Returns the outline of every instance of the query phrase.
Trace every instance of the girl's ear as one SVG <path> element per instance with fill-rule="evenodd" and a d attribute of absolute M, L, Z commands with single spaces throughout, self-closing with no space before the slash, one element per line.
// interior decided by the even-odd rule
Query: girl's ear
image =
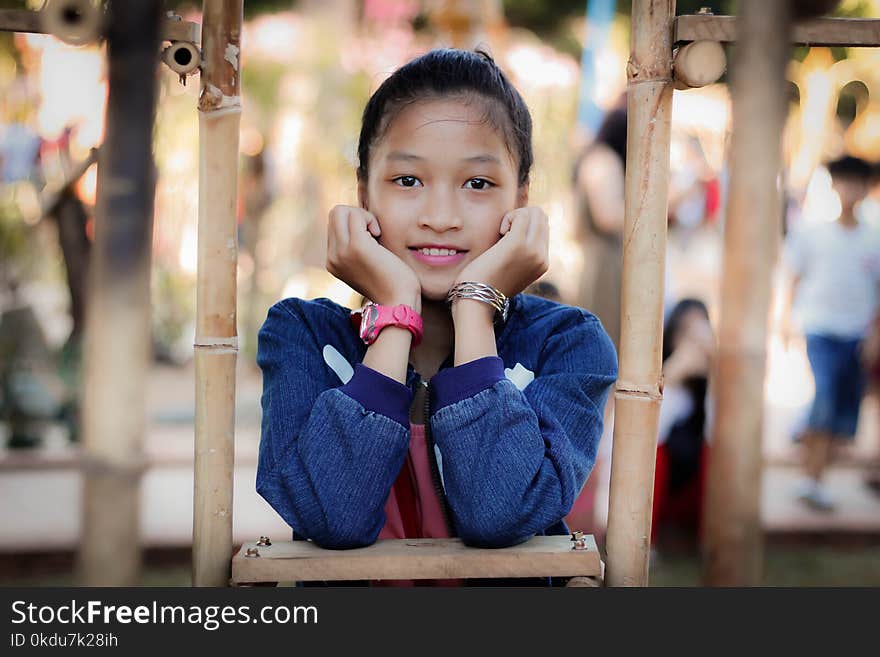
<path fill-rule="evenodd" d="M 517 193 L 516 206 L 517 208 L 524 207 L 528 205 L 529 193 L 529 181 L 520 186 Z"/>
<path fill-rule="evenodd" d="M 357 185 L 358 201 L 361 208 L 365 210 L 369 211 L 367 196 L 367 186 L 365 181 L 359 180 Z"/>

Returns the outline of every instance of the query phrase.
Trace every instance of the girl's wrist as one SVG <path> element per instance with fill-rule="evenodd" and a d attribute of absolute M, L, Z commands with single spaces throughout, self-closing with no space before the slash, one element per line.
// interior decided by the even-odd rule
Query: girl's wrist
<path fill-rule="evenodd" d="M 381 305 L 394 306 L 402 304 L 409 306 L 417 313 L 421 314 L 422 300 L 420 289 L 406 291 L 401 290 L 394 291 L 381 299 L 373 300 Z"/>
<path fill-rule="evenodd" d="M 407 329 L 394 326 L 388 326 L 381 331 L 374 342 L 368 347 L 363 360 L 364 365 L 401 383 L 406 384 L 407 367 L 413 336 Z"/>
<path fill-rule="evenodd" d="M 459 323 L 466 322 L 473 325 L 483 325 L 489 328 L 493 328 L 496 312 L 495 308 L 491 305 L 482 301 L 475 299 L 462 298 L 454 300 L 451 304 L 451 315 L 457 327 Z"/>
<path fill-rule="evenodd" d="M 452 303 L 452 316 L 455 334 L 454 365 L 458 366 L 468 362 L 489 356 L 497 356 L 494 328 L 494 319 L 495 311 L 492 306 L 481 301 L 470 299 L 459 299 Z"/>

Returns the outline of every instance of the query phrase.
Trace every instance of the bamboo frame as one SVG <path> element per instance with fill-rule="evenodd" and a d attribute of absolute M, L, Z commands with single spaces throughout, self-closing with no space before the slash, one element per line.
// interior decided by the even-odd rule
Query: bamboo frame
<path fill-rule="evenodd" d="M 228 584 L 232 546 L 235 382 L 235 370 L 238 349 L 236 323 L 237 232 L 236 209 L 240 114 L 240 48 L 243 0 L 206 0 L 203 4 L 202 51 L 203 60 L 199 106 L 200 152 L 197 297 L 195 345 L 196 393 L 193 545 L 193 585 L 198 586 L 224 586 Z"/>
<path fill-rule="evenodd" d="M 369 580 L 548 577 L 601 577 L 602 566 L 593 536 L 585 536 L 585 549 L 572 549 L 572 539 L 567 536 L 535 536 L 525 543 L 501 549 L 482 549 L 466 547 L 457 538 L 427 539 L 400 539 L 380 540 L 368 547 L 344 551 L 323 549 L 307 541 L 283 541 L 266 545 L 259 543 L 245 543 L 232 560 L 233 584 L 273 582 Z"/>
<path fill-rule="evenodd" d="M 95 237 L 90 274 L 84 354 L 83 455 L 85 473 L 82 539 L 79 556 L 79 575 L 84 584 L 92 586 L 136 585 L 140 569 L 139 522 L 139 485 L 143 463 L 144 403 L 148 362 L 151 347 L 150 276 L 155 170 L 152 157 L 152 129 L 157 91 L 153 57 L 158 47 L 158 28 L 161 0 L 130 0 L 124 3 L 118 0 L 111 3 L 107 43 L 109 88 L 104 146 L 100 149 Z"/>
<path fill-rule="evenodd" d="M 627 69 L 628 82 L 627 93 L 628 122 L 620 352 L 619 376 L 615 393 L 615 415 L 606 548 L 608 566 L 606 581 L 611 586 L 646 586 L 647 582 L 656 440 L 661 399 L 661 359 L 672 95 L 672 24 L 675 8 L 675 0 L 634 0 L 632 9 L 631 54 Z"/>
<path fill-rule="evenodd" d="M 0 11 L 0 31 L 27 33 L 45 33 L 43 27 L 39 11 L 23 10 L 11 10 L 5 9 Z M 160 30 L 160 39 L 168 41 L 182 41 L 198 43 L 200 38 L 200 26 L 196 23 L 181 20 L 177 18 L 165 16 L 161 19 Z"/>
<path fill-rule="evenodd" d="M 673 57 L 673 74 L 675 81 L 675 89 L 683 90 L 700 87 L 715 83 L 724 74 L 727 65 L 726 56 L 723 48 L 718 42 L 703 40 L 686 44 L 676 50 Z"/>
<path fill-rule="evenodd" d="M 743 37 L 736 51 L 732 69 L 733 131 L 731 151 L 731 179 L 725 225 L 718 360 L 716 373 L 717 413 L 715 420 L 704 517 L 704 579 L 710 585 L 758 585 L 761 579 L 762 535 L 760 514 L 763 402 L 767 325 L 771 291 L 771 277 L 781 233 L 780 224 L 783 208 L 776 181 L 782 166 L 781 137 L 787 108 L 784 97 L 785 69 L 791 52 L 786 35 L 791 26 L 788 2 L 768 3 L 758 0 L 743 0 L 740 29 Z"/>
<path fill-rule="evenodd" d="M 848 18 L 818 18 L 795 23 L 789 32 L 791 44 L 801 46 L 822 46 L 875 47 L 880 46 L 880 19 Z M 675 43 L 703 40 L 712 40 L 724 43 L 733 43 L 737 41 L 737 17 L 695 14 L 675 17 L 674 38 Z"/>

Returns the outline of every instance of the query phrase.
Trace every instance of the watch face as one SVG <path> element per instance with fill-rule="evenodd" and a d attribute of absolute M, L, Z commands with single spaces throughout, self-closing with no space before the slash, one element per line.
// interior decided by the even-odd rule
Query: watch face
<path fill-rule="evenodd" d="M 367 344 L 372 344 L 378 335 L 376 323 L 379 316 L 379 312 L 377 306 L 371 303 L 365 306 L 363 310 L 360 329 L 360 337 Z"/>

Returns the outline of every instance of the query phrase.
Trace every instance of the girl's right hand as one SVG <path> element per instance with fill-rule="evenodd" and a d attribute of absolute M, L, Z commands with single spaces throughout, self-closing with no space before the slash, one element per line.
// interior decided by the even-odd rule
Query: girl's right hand
<path fill-rule="evenodd" d="M 693 341 L 684 341 L 667 359 L 663 365 L 664 385 L 681 384 L 685 379 L 698 376 L 708 376 L 710 372 L 710 354 L 700 345 Z"/>
<path fill-rule="evenodd" d="M 414 271 L 398 257 L 379 243 L 377 239 L 382 233 L 376 216 L 361 208 L 337 204 L 329 213 L 327 258 L 326 267 L 330 273 L 370 300 L 383 305 L 407 304 L 417 311 L 421 312 L 421 290 L 419 281 Z"/>

